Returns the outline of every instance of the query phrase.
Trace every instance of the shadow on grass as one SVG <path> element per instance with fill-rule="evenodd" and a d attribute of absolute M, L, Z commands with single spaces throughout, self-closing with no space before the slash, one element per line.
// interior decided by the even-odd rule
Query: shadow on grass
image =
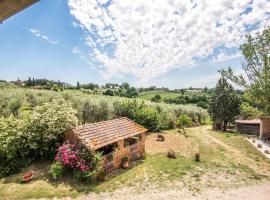
<path fill-rule="evenodd" d="M 35 186 L 35 184 L 38 186 L 43 187 L 40 185 L 40 181 L 42 181 L 48 184 L 52 187 L 55 188 L 59 187 L 61 185 L 67 186 L 73 190 L 77 191 L 79 193 L 85 193 L 95 191 L 95 187 L 101 183 L 86 183 L 79 181 L 75 180 L 71 171 L 65 171 L 64 175 L 58 180 L 53 180 L 51 176 L 49 171 L 50 171 L 51 162 L 39 162 L 31 164 L 29 167 L 24 168 L 20 173 L 19 173 L 2 178 L 1 183 L 4 184 L 11 184 L 30 185 L 30 184 Z M 33 172 L 34 177 L 31 181 L 27 183 L 23 183 L 21 180 L 23 175 L 29 171 Z"/>
<path fill-rule="evenodd" d="M 57 180 L 53 179 L 50 173 L 51 162 L 38 162 L 34 163 L 27 167 L 21 170 L 21 172 L 13 175 L 8 176 L 4 178 L 0 179 L 0 184 L 6 185 L 10 185 L 15 184 L 24 185 L 38 189 L 39 188 L 57 188 L 61 186 L 67 187 L 70 192 L 74 191 L 80 194 L 85 194 L 91 192 L 99 193 L 106 190 L 106 187 L 97 188 L 103 184 L 107 185 L 109 181 L 113 181 L 118 176 L 124 176 L 129 173 L 133 169 L 140 165 L 141 161 L 137 161 L 139 162 L 134 163 L 131 167 L 125 170 L 119 169 L 117 173 L 113 175 L 108 177 L 105 181 L 85 182 L 79 180 L 73 179 L 73 174 L 71 170 L 65 170 L 63 176 Z M 23 175 L 29 171 L 33 172 L 34 177 L 31 181 L 27 183 L 23 183 L 21 180 Z M 41 180 L 44 184 L 42 185 Z"/>

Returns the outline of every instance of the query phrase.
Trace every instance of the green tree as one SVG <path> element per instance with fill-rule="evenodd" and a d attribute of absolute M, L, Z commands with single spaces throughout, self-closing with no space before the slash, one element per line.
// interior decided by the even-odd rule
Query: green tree
<path fill-rule="evenodd" d="M 220 70 L 221 74 L 228 79 L 239 85 L 244 87 L 248 93 L 250 93 L 254 101 L 258 102 L 260 104 L 264 106 L 263 111 L 270 115 L 270 26 L 261 33 L 257 33 L 255 36 L 247 35 L 247 39 L 245 43 L 240 47 L 244 60 L 242 67 L 245 73 L 248 80 L 246 80 L 242 74 L 239 76 L 234 75 L 233 71 L 231 68 Z"/>
<path fill-rule="evenodd" d="M 81 83 L 77 82 L 76 89 L 80 89 L 81 87 L 80 88 L 80 84 Z"/>
<path fill-rule="evenodd" d="M 237 115 L 240 114 L 240 106 L 241 102 L 239 98 L 235 92 L 232 86 L 228 83 L 224 77 L 221 77 L 216 86 L 213 94 L 211 97 L 211 99 L 209 107 L 209 113 L 214 123 L 215 128 L 221 130 L 222 126 L 224 131 L 228 130 L 227 129 L 227 125 L 230 121 L 232 123 L 234 122 Z"/>
<path fill-rule="evenodd" d="M 151 101 L 156 102 L 160 102 L 161 100 L 161 96 L 158 94 L 154 96 L 151 100 Z"/>
<path fill-rule="evenodd" d="M 185 89 L 180 89 L 181 94 L 184 95 L 185 93 Z"/>
<path fill-rule="evenodd" d="M 184 134 L 186 133 L 185 130 L 185 128 L 191 126 L 192 122 L 191 118 L 186 114 L 182 114 L 177 120 L 176 122 L 176 126 L 180 129 L 182 129 Z"/>
<path fill-rule="evenodd" d="M 84 103 L 82 111 L 82 118 L 83 124 L 91 122 L 95 122 L 94 114 L 96 113 L 98 109 L 97 106 L 92 103 L 88 101 Z"/>
<path fill-rule="evenodd" d="M 10 100 L 9 106 L 10 110 L 14 117 L 18 118 L 19 116 L 19 111 L 23 103 L 23 99 L 21 97 L 17 96 L 16 96 Z"/>
<path fill-rule="evenodd" d="M 114 91 L 110 89 L 107 89 L 104 93 L 103 91 L 103 95 L 110 96 L 114 96 Z"/>
<path fill-rule="evenodd" d="M 121 88 L 126 89 L 130 88 L 130 85 L 127 83 L 122 83 L 120 86 Z"/>
<path fill-rule="evenodd" d="M 246 102 L 245 102 L 241 104 L 240 109 L 240 115 L 242 119 L 250 119 L 257 118 L 263 115 L 263 113 L 261 111 L 254 107 L 250 105 Z"/>

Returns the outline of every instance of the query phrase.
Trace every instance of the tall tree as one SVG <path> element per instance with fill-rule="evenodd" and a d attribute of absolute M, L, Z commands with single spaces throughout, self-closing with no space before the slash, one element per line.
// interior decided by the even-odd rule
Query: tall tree
<path fill-rule="evenodd" d="M 76 89 L 80 89 L 80 83 L 78 81 L 77 84 Z"/>
<path fill-rule="evenodd" d="M 258 33 L 254 36 L 250 35 L 247 35 L 247 39 L 245 43 L 240 46 L 244 60 L 242 67 L 245 73 L 248 80 L 246 80 L 242 74 L 239 76 L 234 75 L 233 70 L 229 68 L 225 70 L 224 69 L 220 71 L 223 76 L 237 84 L 244 87 L 250 95 L 254 101 L 262 106 L 265 113 L 270 114 L 270 27 L 267 27 L 262 33 Z"/>
<path fill-rule="evenodd" d="M 240 114 L 240 106 L 241 102 L 239 98 L 233 88 L 232 85 L 229 84 L 224 77 L 221 77 L 216 86 L 213 95 L 212 95 L 210 104 L 209 109 L 209 113 L 214 123 L 214 128 L 221 130 L 223 128 L 224 132 L 225 131 L 227 130 L 227 126 L 229 122 L 233 123 L 237 115 Z"/>

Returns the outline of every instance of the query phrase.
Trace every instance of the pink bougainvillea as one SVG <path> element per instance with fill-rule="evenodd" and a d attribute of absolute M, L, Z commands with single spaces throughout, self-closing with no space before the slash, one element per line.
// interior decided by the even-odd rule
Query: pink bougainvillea
<path fill-rule="evenodd" d="M 90 161 L 87 160 L 82 158 L 82 157 L 79 150 L 75 144 L 71 144 L 67 143 L 65 144 L 64 144 L 58 148 L 57 153 L 55 157 L 55 161 L 57 161 L 61 163 L 66 166 L 70 167 L 74 169 L 77 169 L 83 172 L 85 172 L 89 170 L 91 165 Z"/>

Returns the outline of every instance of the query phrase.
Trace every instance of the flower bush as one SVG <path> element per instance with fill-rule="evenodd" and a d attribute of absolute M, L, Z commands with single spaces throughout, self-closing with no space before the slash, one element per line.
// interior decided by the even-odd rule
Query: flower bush
<path fill-rule="evenodd" d="M 80 177 L 80 179 L 89 178 L 91 179 L 92 175 L 96 174 L 99 170 L 102 157 L 103 156 L 99 153 L 86 151 L 85 149 L 80 149 L 77 144 L 64 143 L 63 145 L 58 148 L 57 153 L 55 157 L 55 162 L 60 163 L 60 164 L 73 170 L 73 173 L 75 177 Z"/>

